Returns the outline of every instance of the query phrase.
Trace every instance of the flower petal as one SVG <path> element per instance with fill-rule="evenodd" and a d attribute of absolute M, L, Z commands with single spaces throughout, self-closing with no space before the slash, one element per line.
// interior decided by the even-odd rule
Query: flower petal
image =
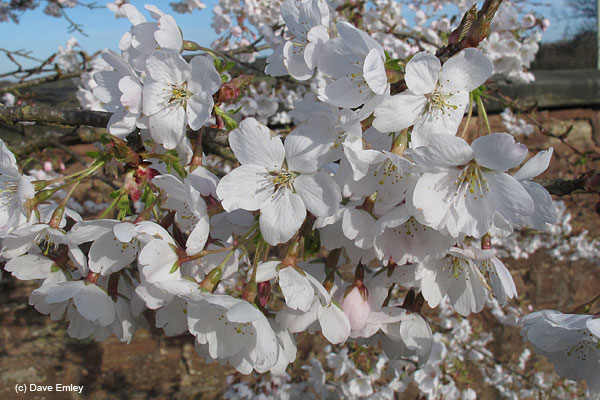
<path fill-rule="evenodd" d="M 446 61 L 443 65 L 439 80 L 444 89 L 450 92 L 464 90 L 469 92 L 475 89 L 484 83 L 490 76 L 494 69 L 493 63 L 490 57 L 477 49 L 471 48 L 466 48 Z"/>
<path fill-rule="evenodd" d="M 521 163 L 527 154 L 527 148 L 524 144 L 517 143 L 511 134 L 503 133 L 495 133 L 477 138 L 473 141 L 471 146 L 473 150 L 475 160 L 480 165 L 493 170 L 501 171 L 505 171 Z"/>
<path fill-rule="evenodd" d="M 513 176 L 516 180 L 529 180 L 534 178 L 541 174 L 548 168 L 553 152 L 553 148 L 538 152 L 535 156 L 528 160 Z"/>
<path fill-rule="evenodd" d="M 299 195 L 307 209 L 316 216 L 323 217 L 333 215 L 336 211 L 342 199 L 340 189 L 332 178 L 324 172 L 320 171 L 313 174 L 302 174 L 295 178 L 294 182 L 294 186 L 298 195 Z"/>
<path fill-rule="evenodd" d="M 264 206 L 273 194 L 275 187 L 269 179 L 268 171 L 266 167 L 260 165 L 246 164 L 235 169 L 222 178 L 217 187 L 216 191 L 218 196 L 222 201 L 222 205 L 225 210 L 230 212 L 237 209 L 242 209 L 250 211 L 257 210 Z"/>
<path fill-rule="evenodd" d="M 408 87 L 411 92 L 417 95 L 422 95 L 432 93 L 436 88 L 440 72 L 442 68 L 439 59 L 432 54 L 427 52 L 419 52 L 410 60 L 406 66 L 405 80 Z"/>
<path fill-rule="evenodd" d="M 375 110 L 375 118 L 373 122 L 373 127 L 381 132 L 387 132 L 400 131 L 414 124 L 419 115 L 424 111 L 427 103 L 425 96 L 415 94 L 410 91 L 404 91 L 398 95 L 390 96 L 380 105 Z"/>
<path fill-rule="evenodd" d="M 269 201 L 262 205 L 261 210 L 261 214 L 259 219 L 260 229 L 264 239 L 271 245 L 287 242 L 301 226 L 306 216 L 306 209 L 300 196 L 287 189 L 279 189 L 272 197 Z"/>
<path fill-rule="evenodd" d="M 254 118 L 246 118 L 240 124 L 238 129 L 232 131 L 229 135 L 229 140 L 230 146 L 237 158 L 241 164 L 253 164 L 267 167 L 270 169 L 279 169 L 283 163 L 285 156 L 285 150 L 280 138 L 264 125 L 260 123 Z"/>

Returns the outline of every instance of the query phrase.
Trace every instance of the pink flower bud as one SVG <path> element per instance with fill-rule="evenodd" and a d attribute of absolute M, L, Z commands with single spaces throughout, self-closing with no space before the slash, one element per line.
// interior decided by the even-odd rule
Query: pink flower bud
<path fill-rule="evenodd" d="M 545 31 L 550 25 L 550 20 L 546 19 L 545 17 L 542 21 L 542 30 Z"/>
<path fill-rule="evenodd" d="M 351 291 L 347 293 L 342 303 L 341 308 L 348 318 L 350 323 L 351 329 L 353 332 L 360 331 L 365 326 L 371 311 L 371 308 L 368 301 L 368 292 L 364 286 L 360 288 L 356 286 L 354 286 Z"/>
<path fill-rule="evenodd" d="M 48 160 L 43 163 L 43 170 L 48 173 L 52 171 L 52 166 L 51 161 Z"/>
<path fill-rule="evenodd" d="M 231 34 L 236 37 L 240 37 L 242 34 L 242 28 L 238 26 L 233 26 L 235 27 L 231 28 Z"/>
<path fill-rule="evenodd" d="M 536 19 L 534 15 L 530 13 L 527 13 L 522 19 L 521 23 L 521 27 L 524 29 L 528 29 L 532 27 L 536 24 Z"/>

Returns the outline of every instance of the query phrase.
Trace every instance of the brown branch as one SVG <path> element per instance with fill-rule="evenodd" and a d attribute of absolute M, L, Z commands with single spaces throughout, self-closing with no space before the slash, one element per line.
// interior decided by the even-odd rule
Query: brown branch
<path fill-rule="evenodd" d="M 0 122 L 8 124 L 14 124 L 25 121 L 72 126 L 87 126 L 105 128 L 112 114 L 108 112 L 75 109 L 26 106 L 19 106 L 17 107 L 0 107 Z M 540 184 L 551 194 L 559 196 L 581 193 L 600 194 L 600 172 L 593 170 L 587 172 L 576 179 L 565 179 L 557 178 L 551 179 L 535 180 Z M 206 129 L 202 138 L 203 147 L 209 152 L 220 155 L 225 158 L 231 158 L 227 132 L 215 129 Z"/>
<path fill-rule="evenodd" d="M 582 193 L 595 194 L 600 194 L 600 172 L 598 171 L 592 170 L 585 173 L 576 179 L 563 179 L 559 178 L 534 180 L 540 184 L 551 194 L 558 196 L 563 196 Z"/>
<path fill-rule="evenodd" d="M 495 14 L 503 0 L 485 0 L 481 9 L 476 14 L 476 4 L 468 11 L 464 15 L 459 26 L 451 33 L 448 45 L 438 50 L 435 54 L 440 60 L 443 63 L 451 57 L 466 48 L 475 48 L 488 36 L 491 22 Z"/>
<path fill-rule="evenodd" d="M 17 106 L 15 107 L 0 107 L 0 122 L 7 124 L 15 124 L 21 122 L 34 122 L 72 126 L 86 126 L 102 128 L 106 128 L 112 114 L 108 112 L 76 109 L 77 108 L 59 108 L 28 106 Z M 225 149 L 229 146 L 227 132 L 214 129 L 209 129 L 204 133 L 202 141 L 205 148 L 209 152 L 220 155 L 229 159 L 229 149 Z"/>
<path fill-rule="evenodd" d="M 13 124 L 24 121 L 74 126 L 78 126 L 82 125 L 96 127 L 106 127 L 112 114 L 107 112 L 64 108 L 58 108 L 31 106 L 18 106 L 14 107 L 0 107 L 0 122 L 8 124 Z"/>
<path fill-rule="evenodd" d="M 35 79 L 29 80 L 14 84 L 4 86 L 0 86 L 0 93 L 7 92 L 11 92 L 26 88 L 34 87 L 40 85 L 47 83 L 73 78 L 79 77 L 83 71 L 79 70 L 73 72 L 54 74 L 48 76 Z"/>

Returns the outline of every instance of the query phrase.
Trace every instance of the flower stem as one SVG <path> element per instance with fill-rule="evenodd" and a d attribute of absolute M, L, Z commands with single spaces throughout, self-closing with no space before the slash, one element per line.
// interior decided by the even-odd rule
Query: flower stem
<path fill-rule="evenodd" d="M 465 139 L 468 127 L 470 123 L 472 115 L 473 109 L 473 97 L 472 92 L 469 92 L 469 106 L 467 119 L 462 131 L 461 132 L 459 136 L 461 138 Z"/>
<path fill-rule="evenodd" d="M 477 104 L 480 115 L 483 119 L 487 129 L 487 133 L 491 135 L 491 130 L 487 114 L 481 98 L 481 96 L 477 96 Z"/>

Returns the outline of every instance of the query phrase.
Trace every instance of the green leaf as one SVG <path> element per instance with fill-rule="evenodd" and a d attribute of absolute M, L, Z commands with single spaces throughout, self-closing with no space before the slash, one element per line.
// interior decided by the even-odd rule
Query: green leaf
<path fill-rule="evenodd" d="M 133 213 L 130 207 L 129 197 L 126 195 L 124 195 L 120 197 L 118 201 L 117 206 L 119 210 L 118 217 L 116 217 L 120 220 L 122 220 L 128 215 L 132 215 Z"/>
<path fill-rule="evenodd" d="M 223 71 L 224 72 L 228 71 L 234 68 L 236 64 L 235 62 L 231 61 L 230 61 L 225 64 Z"/>
<path fill-rule="evenodd" d="M 218 57 L 214 57 L 213 55 L 214 60 L 214 64 L 217 71 L 220 71 L 220 69 L 222 62 L 220 58 Z"/>
<path fill-rule="evenodd" d="M 172 162 L 172 164 L 171 164 L 173 168 L 182 178 L 186 178 L 188 174 L 187 175 L 187 171 L 184 168 L 179 162 L 179 160 Z"/>
<path fill-rule="evenodd" d="M 215 107 L 214 110 L 217 115 L 221 117 L 224 123 L 227 130 L 230 131 L 237 128 L 238 126 L 237 122 L 232 118 L 228 112 L 225 112 L 218 107 Z"/>
<path fill-rule="evenodd" d="M 169 272 L 169 274 L 172 274 L 176 272 L 179 267 L 179 261 L 176 261 L 171 268 Z"/>
<path fill-rule="evenodd" d="M 309 233 L 309 235 L 304 237 L 304 251 L 303 256 L 305 262 L 306 259 L 316 255 L 320 251 L 321 247 L 320 237 L 318 231 L 314 230 Z"/>

